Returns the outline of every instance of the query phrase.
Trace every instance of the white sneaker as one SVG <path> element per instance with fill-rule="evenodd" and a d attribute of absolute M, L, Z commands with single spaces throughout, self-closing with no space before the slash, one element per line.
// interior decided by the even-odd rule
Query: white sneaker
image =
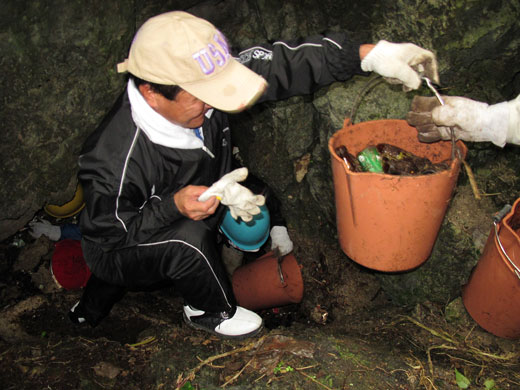
<path fill-rule="evenodd" d="M 263 326 L 263 321 L 261 317 L 255 313 L 239 306 L 236 307 L 235 313 L 231 316 L 226 312 L 219 312 L 217 313 L 207 312 L 193 308 L 185 304 L 183 317 L 186 323 L 192 328 L 204 330 L 219 336 L 229 338 L 244 338 L 253 336 L 260 332 Z"/>

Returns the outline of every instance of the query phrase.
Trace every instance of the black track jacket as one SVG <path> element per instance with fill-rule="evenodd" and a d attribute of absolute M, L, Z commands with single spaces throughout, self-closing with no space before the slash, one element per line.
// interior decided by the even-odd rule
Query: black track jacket
<path fill-rule="evenodd" d="M 232 161 L 231 137 L 226 113 L 215 110 L 209 111 L 203 125 L 204 149 L 171 148 L 152 143 L 133 121 L 128 95 L 124 93 L 111 112 L 96 131 L 87 139 L 79 159 L 79 178 L 83 187 L 86 206 L 80 218 L 80 226 L 84 239 L 96 244 L 105 251 L 133 246 L 146 242 L 156 230 L 167 228 L 175 219 L 184 218 L 174 204 L 173 195 L 186 185 L 200 185 L 209 186 L 230 170 Z M 312 92 L 335 81 L 345 80 L 356 74 L 364 74 L 360 69 L 359 44 L 350 40 L 346 34 L 334 33 L 291 42 L 279 42 L 250 48 L 239 53 L 237 59 L 267 80 L 268 88 L 258 102 L 277 100 Z"/>

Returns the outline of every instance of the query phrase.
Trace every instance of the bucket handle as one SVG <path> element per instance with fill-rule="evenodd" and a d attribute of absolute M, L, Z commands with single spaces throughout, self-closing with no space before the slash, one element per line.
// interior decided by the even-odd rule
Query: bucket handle
<path fill-rule="evenodd" d="M 374 74 L 376 76 L 372 76 L 366 83 L 357 95 L 351 109 L 350 114 L 348 118 L 348 123 L 345 123 L 345 125 L 353 125 L 357 110 L 360 104 L 362 99 L 367 92 L 372 88 L 384 80 L 385 79 L 381 76 Z"/>
<path fill-rule="evenodd" d="M 282 270 L 281 263 L 281 258 L 279 258 L 277 262 L 278 266 L 278 270 L 281 284 L 284 285 L 285 285 L 285 282 Z"/>
<path fill-rule="evenodd" d="M 277 248 L 276 248 L 273 253 L 273 254 L 277 261 L 277 266 L 280 280 L 282 287 L 286 287 L 287 285 L 285 282 L 282 268 L 282 264 L 284 257 L 285 256 L 282 256 Z"/>
<path fill-rule="evenodd" d="M 506 258 L 512 266 L 514 268 L 516 276 L 520 279 L 520 269 L 510 258 L 506 252 L 500 240 L 498 232 L 498 226 L 507 213 L 511 211 L 512 207 L 511 205 L 507 204 L 498 212 L 494 215 L 493 220 L 495 235 L 497 241 L 499 245 L 501 251 Z"/>

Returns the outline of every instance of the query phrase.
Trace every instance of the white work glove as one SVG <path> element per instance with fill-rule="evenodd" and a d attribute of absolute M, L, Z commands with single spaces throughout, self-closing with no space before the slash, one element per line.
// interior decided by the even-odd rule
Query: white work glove
<path fill-rule="evenodd" d="M 440 140 L 451 140 L 450 126 L 454 129 L 456 139 L 474 142 L 489 141 L 502 148 L 509 140 L 508 133 L 510 122 L 510 113 L 514 114 L 515 110 L 511 109 L 515 101 L 499 103 L 494 105 L 490 105 L 463 97 L 441 96 L 445 104 L 441 105 L 437 98 L 416 96 L 412 101 L 411 110 L 407 116 L 408 123 L 417 128 L 419 140 L 423 142 L 434 142 Z"/>
<path fill-rule="evenodd" d="M 384 77 L 389 83 L 396 84 L 404 84 L 403 88 L 405 91 L 419 88 L 421 84 L 421 76 L 425 76 L 439 85 L 439 80 L 436 57 L 433 53 L 411 43 L 392 43 L 381 39 L 376 45 L 364 58 L 361 62 L 361 66 L 362 70 L 368 72 L 373 71 Z"/>
<path fill-rule="evenodd" d="M 282 226 L 273 226 L 270 232 L 271 244 L 271 250 L 277 250 L 281 256 L 285 256 L 293 250 L 293 243 L 290 238 L 286 227 Z"/>
<path fill-rule="evenodd" d="M 29 233 L 32 237 L 37 239 L 43 235 L 47 236 L 50 240 L 54 241 L 58 241 L 61 236 L 61 227 L 53 225 L 48 221 L 44 220 L 42 221 L 33 221 L 29 223 Z"/>
<path fill-rule="evenodd" d="M 221 203 L 229 207 L 231 215 L 234 219 L 242 218 L 243 221 L 248 222 L 252 220 L 253 216 L 261 212 L 260 208 L 265 202 L 265 197 L 262 195 L 255 195 L 247 188 L 237 183 L 246 179 L 249 171 L 244 167 L 235 170 L 225 175 L 211 186 L 204 193 L 199 196 L 198 200 L 203 202 L 209 199 L 213 196 L 217 197 Z"/>

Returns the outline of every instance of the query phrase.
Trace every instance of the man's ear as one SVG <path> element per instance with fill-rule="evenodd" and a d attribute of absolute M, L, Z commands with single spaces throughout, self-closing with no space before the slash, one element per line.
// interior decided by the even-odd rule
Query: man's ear
<path fill-rule="evenodd" d="M 139 91 L 143 97 L 150 107 L 154 108 L 157 106 L 156 93 L 152 89 L 150 85 L 146 83 L 142 84 L 141 83 L 138 87 Z"/>

